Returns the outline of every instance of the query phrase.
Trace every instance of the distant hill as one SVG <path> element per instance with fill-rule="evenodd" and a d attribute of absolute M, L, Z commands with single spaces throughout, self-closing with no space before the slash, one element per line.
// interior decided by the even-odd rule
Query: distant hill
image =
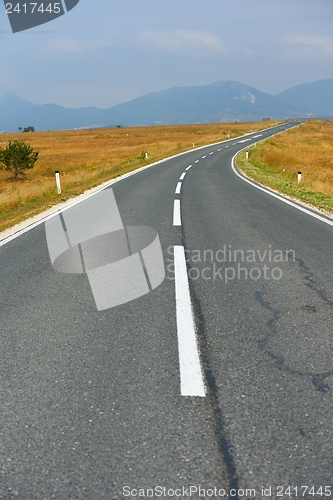
<path fill-rule="evenodd" d="M 326 79 L 309 83 L 301 84 L 293 87 L 275 96 L 287 104 L 302 108 L 308 109 L 311 115 L 327 117 L 333 116 L 333 79 Z"/>
<path fill-rule="evenodd" d="M 71 109 L 52 104 L 36 105 L 13 94 L 5 95 L 0 101 L 0 131 L 17 131 L 18 127 L 34 126 L 36 130 L 52 130 L 122 126 L 204 123 L 242 121 L 256 121 L 266 117 L 277 119 L 284 119 L 299 116 L 308 116 L 311 108 L 308 100 L 307 105 L 295 103 L 293 98 L 285 100 L 284 93 L 274 96 L 258 90 L 245 84 L 235 81 L 220 81 L 209 85 L 203 86 L 178 87 L 158 92 L 154 92 L 107 109 L 101 109 L 90 107 Z M 333 114 L 333 104 L 330 109 Z"/>
<path fill-rule="evenodd" d="M 297 116 L 305 111 L 291 105 L 286 105 L 274 97 L 242 83 L 235 81 L 221 81 L 205 86 L 176 87 L 163 91 L 151 93 L 116 106 L 109 110 L 112 117 L 111 123 L 117 122 L 132 125 L 174 124 L 226 122 L 237 121 L 251 121 L 260 120 L 264 117 L 277 118 L 286 118 L 290 116 Z"/>
<path fill-rule="evenodd" d="M 110 122 L 106 114 L 107 110 L 102 110 L 94 107 L 73 109 L 62 107 L 58 105 L 50 104 L 37 105 L 32 103 L 13 94 L 6 94 L 0 101 L 0 131 L 17 131 L 18 127 L 34 126 L 36 130 L 52 130 L 71 129 L 83 127 L 100 127 Z"/>

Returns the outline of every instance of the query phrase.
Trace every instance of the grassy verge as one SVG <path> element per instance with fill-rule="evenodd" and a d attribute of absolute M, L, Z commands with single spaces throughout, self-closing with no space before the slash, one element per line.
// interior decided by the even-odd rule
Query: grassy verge
<path fill-rule="evenodd" d="M 51 206 L 80 194 L 89 189 L 118 176 L 169 156 L 193 149 L 201 146 L 241 135 L 248 132 L 263 129 L 263 123 L 240 123 L 147 127 L 85 130 L 4 134 L 0 134 L 0 147 L 5 147 L 9 140 L 23 140 L 39 151 L 39 158 L 33 169 L 28 171 L 25 179 L 18 182 L 9 179 L 9 172 L 0 171 L 0 231 L 12 226 L 47 209 Z M 62 195 L 57 195 L 54 172 L 59 169 L 61 177 Z M 144 159 L 144 151 L 148 151 L 148 159 Z M 278 122 L 266 123 L 266 126 L 272 126 Z"/>
<path fill-rule="evenodd" d="M 317 208 L 327 214 L 333 216 L 333 122 L 311 120 L 301 126 L 268 139 L 254 147 L 249 148 L 247 160 L 245 151 L 239 154 L 236 161 L 236 165 L 244 174 L 258 182 L 290 197 Z M 298 184 L 298 171 L 302 172 L 302 181 Z"/>

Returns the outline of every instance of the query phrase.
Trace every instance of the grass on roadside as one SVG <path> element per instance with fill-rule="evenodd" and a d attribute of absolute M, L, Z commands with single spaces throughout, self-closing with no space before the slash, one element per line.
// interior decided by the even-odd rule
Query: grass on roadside
<path fill-rule="evenodd" d="M 333 215 L 333 122 L 328 122 L 316 120 L 311 120 L 300 126 L 268 139 L 254 147 L 249 148 L 247 161 L 245 151 L 238 155 L 236 162 L 238 168 L 249 177 L 262 184 L 291 197 L 313 206 L 326 213 Z M 302 172 L 302 180 L 298 185 L 298 172 Z"/>
<path fill-rule="evenodd" d="M 190 150 L 197 147 L 238 136 L 248 132 L 263 129 L 263 123 L 239 123 L 166 126 L 104 129 L 2 134 L 0 136 L 0 147 L 6 147 L 9 140 L 22 139 L 35 149 L 40 150 L 39 158 L 33 169 L 28 171 L 25 179 L 17 182 L 10 178 L 8 171 L 0 171 L 0 231 L 12 226 L 60 202 L 64 201 L 104 182 L 148 164 L 178 153 Z M 62 191 L 61 196 L 57 194 L 54 174 L 55 170 L 60 170 Z M 145 160 L 143 151 L 148 151 L 149 158 Z M 272 126 L 278 122 L 270 122 L 265 126 Z"/>

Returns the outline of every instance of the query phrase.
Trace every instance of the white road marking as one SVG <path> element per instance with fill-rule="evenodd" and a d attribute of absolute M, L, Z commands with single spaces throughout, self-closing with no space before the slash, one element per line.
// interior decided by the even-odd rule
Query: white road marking
<path fill-rule="evenodd" d="M 195 163 L 198 163 L 199 161 L 200 160 L 196 160 Z"/>
<path fill-rule="evenodd" d="M 175 194 L 180 194 L 181 189 L 182 185 L 182 183 L 180 182 L 178 182 L 175 190 Z"/>
<path fill-rule="evenodd" d="M 258 134 L 260 135 L 253 136 L 253 138 L 257 138 L 262 136 L 264 134 Z"/>
<path fill-rule="evenodd" d="M 211 155 L 215 153 L 213 152 L 208 153 Z"/>
<path fill-rule="evenodd" d="M 183 180 L 186 174 L 186 172 L 183 172 L 179 179 L 179 180 Z"/>
<path fill-rule="evenodd" d="M 206 158 L 206 156 L 202 156 L 202 159 Z"/>
<path fill-rule="evenodd" d="M 180 204 L 180 200 L 174 200 L 174 204 L 173 219 L 173 225 L 176 226 L 181 226 L 181 221 Z"/>
<path fill-rule="evenodd" d="M 221 151 L 221 148 L 217 150 L 217 151 Z"/>
<path fill-rule="evenodd" d="M 251 138 L 249 138 L 245 139 L 237 142 L 239 143 L 243 143 L 251 140 Z"/>
<path fill-rule="evenodd" d="M 193 165 L 189 165 L 186 169 L 187 170 L 189 170 L 192 166 Z"/>
<path fill-rule="evenodd" d="M 228 145 L 224 147 L 226 148 L 230 147 L 228 146 Z"/>
<path fill-rule="evenodd" d="M 176 299 L 176 307 L 177 329 L 178 340 L 181 392 L 181 396 L 192 396 L 205 397 L 205 388 L 198 350 L 193 313 L 191 303 L 188 280 L 184 248 L 181 246 L 174 246 L 175 291 Z"/>

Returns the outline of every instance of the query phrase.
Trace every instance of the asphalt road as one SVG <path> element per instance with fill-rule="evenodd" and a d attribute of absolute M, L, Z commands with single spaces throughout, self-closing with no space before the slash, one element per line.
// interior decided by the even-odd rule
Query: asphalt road
<path fill-rule="evenodd" d="M 1 342 L 0 371 L 0 498 L 25 500 L 60 499 L 187 498 L 253 498 L 332 498 L 333 431 L 332 262 L 332 225 L 280 201 L 237 177 L 230 166 L 235 152 L 282 129 L 278 127 L 238 139 L 195 150 L 155 165 L 111 185 L 125 226 L 152 226 L 159 234 L 166 267 L 166 278 L 159 287 L 134 301 L 98 312 L 85 274 L 59 274 L 51 266 L 43 223 L 0 247 Z M 206 393 L 205 397 L 181 395 L 173 260 L 174 246 L 184 247 L 197 336 L 198 349 Z M 180 200 L 181 226 L 173 225 L 174 200 Z"/>

